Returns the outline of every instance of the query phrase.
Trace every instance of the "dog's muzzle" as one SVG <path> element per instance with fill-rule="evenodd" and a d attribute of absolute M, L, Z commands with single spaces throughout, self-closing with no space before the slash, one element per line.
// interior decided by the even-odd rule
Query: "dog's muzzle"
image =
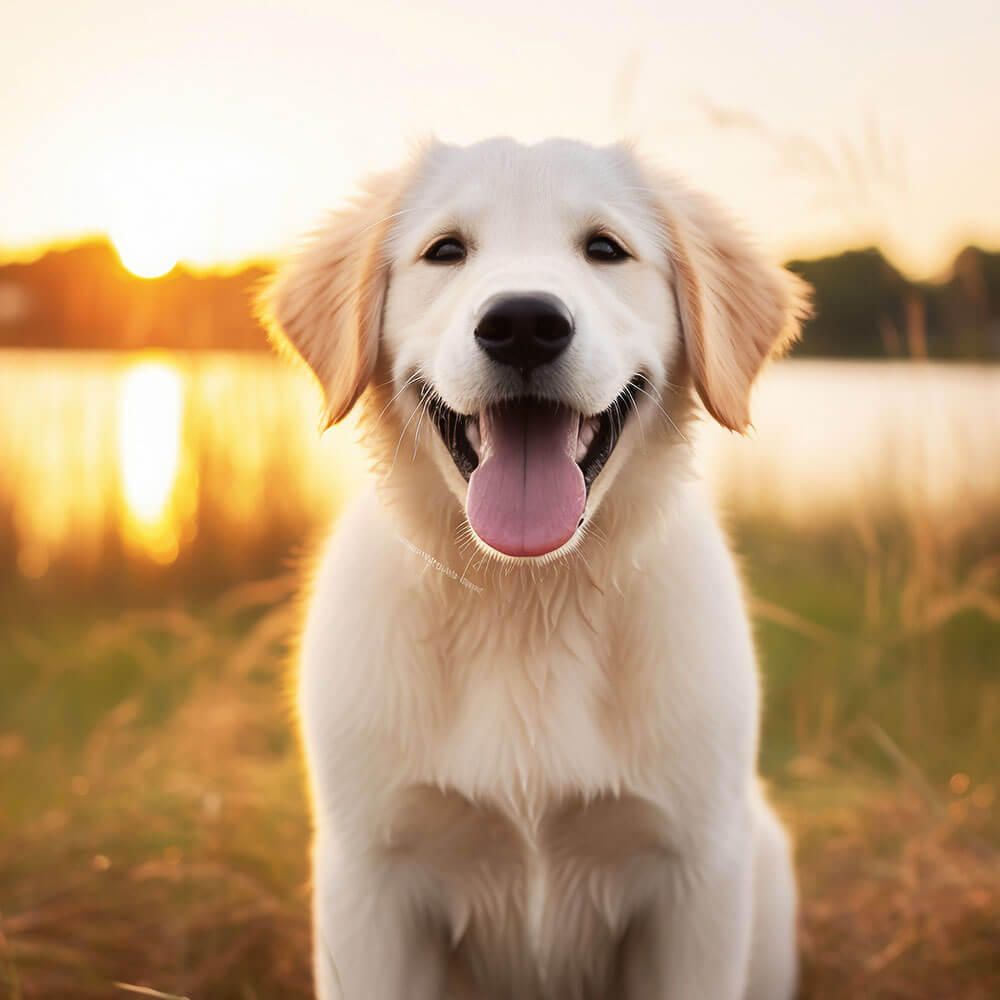
<path fill-rule="evenodd" d="M 526 381 L 533 370 L 557 358 L 567 347 L 572 339 L 574 331 L 573 319 L 566 305 L 556 296 L 542 292 L 527 293 L 502 293 L 489 300 L 475 329 L 475 340 L 493 361 L 517 369 Z"/>

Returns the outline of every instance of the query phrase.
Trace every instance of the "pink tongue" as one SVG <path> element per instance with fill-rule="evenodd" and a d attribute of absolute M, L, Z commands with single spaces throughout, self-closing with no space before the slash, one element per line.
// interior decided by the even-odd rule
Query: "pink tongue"
<path fill-rule="evenodd" d="M 574 459 L 579 429 L 579 415 L 567 409 L 527 402 L 514 407 L 490 408 L 480 413 L 480 462 L 470 478 L 467 501 L 467 516 L 478 537 L 496 550 L 512 556 L 539 556 L 556 550 L 572 537 L 582 517 L 587 496 L 582 471 Z"/>

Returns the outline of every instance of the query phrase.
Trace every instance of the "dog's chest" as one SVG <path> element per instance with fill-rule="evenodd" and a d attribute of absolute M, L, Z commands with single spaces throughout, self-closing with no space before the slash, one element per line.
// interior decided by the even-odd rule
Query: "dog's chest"
<path fill-rule="evenodd" d="M 556 637 L 539 649 L 525 649 L 514 637 L 461 653 L 451 678 L 450 701 L 440 718 L 424 774 L 414 773 L 393 824 L 394 840 L 407 844 L 406 857 L 420 868 L 431 868 L 463 974 L 491 987 L 490 997 L 606 996 L 629 906 L 627 881 L 664 846 L 665 822 L 658 810 L 626 790 L 632 788 L 626 754 L 608 719 L 617 709 L 613 695 L 613 658 L 598 642 L 573 644 Z M 580 628 L 573 635 L 593 638 Z"/>
<path fill-rule="evenodd" d="M 450 712 L 444 718 L 434 740 L 430 780 L 440 786 L 454 788 L 475 799 L 484 795 L 517 803 L 529 817 L 536 817 L 547 802 L 569 791 L 590 794 L 622 786 L 624 766 L 608 722 L 610 676 L 602 649 L 591 647 L 573 650 L 554 642 L 534 658 L 511 641 L 484 650 L 453 678 L 453 700 Z"/>
<path fill-rule="evenodd" d="M 589 798 L 573 795 L 549 803 L 540 816 L 531 820 L 507 806 L 488 799 L 474 802 L 457 792 L 413 785 L 399 798 L 390 827 L 390 851 L 435 887 L 435 898 L 428 901 L 444 921 L 450 940 L 455 975 L 473 983 L 489 997 L 517 997 L 523 1000 L 552 996 L 605 997 L 613 994 L 613 980 L 622 939 L 643 895 L 669 852 L 663 814 L 648 801 L 627 795 Z"/>

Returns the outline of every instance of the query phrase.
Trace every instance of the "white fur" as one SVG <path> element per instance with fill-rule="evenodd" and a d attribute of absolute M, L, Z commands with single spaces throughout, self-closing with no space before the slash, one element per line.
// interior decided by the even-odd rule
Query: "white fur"
<path fill-rule="evenodd" d="M 337 416 L 361 395 L 376 484 L 344 515 L 318 567 L 300 657 L 299 702 L 315 811 L 315 963 L 321 1000 L 467 998 L 788 999 L 795 986 L 795 886 L 785 834 L 760 794 L 755 774 L 759 694 L 753 647 L 735 568 L 700 485 L 692 478 L 685 432 L 695 386 L 718 419 L 742 421 L 751 380 L 768 354 L 787 338 L 797 291 L 704 202 L 639 162 L 627 148 L 594 149 L 565 141 L 525 147 L 497 139 L 465 150 L 435 145 L 351 211 L 347 238 L 343 213 L 280 278 L 269 307 L 271 319 L 321 377 Z M 455 411 L 471 412 L 509 392 L 511 375 L 489 361 L 471 337 L 478 309 L 495 291 L 548 291 L 564 299 L 574 317 L 577 335 L 544 381 L 542 390 L 589 415 L 606 407 L 636 372 L 644 372 L 656 398 L 641 397 L 612 456 L 591 489 L 583 526 L 554 558 L 510 560 L 472 539 L 462 513 L 466 487 L 409 379 L 417 372 Z M 579 248 L 595 224 L 613 232 L 636 258 L 618 266 L 595 266 Z M 437 235 L 458 228 L 471 245 L 460 267 L 429 266 L 419 255 Z M 381 243 L 356 250 L 366 261 L 350 274 L 351 239 L 378 229 Z M 378 323 L 353 301 L 382 305 Z"/>

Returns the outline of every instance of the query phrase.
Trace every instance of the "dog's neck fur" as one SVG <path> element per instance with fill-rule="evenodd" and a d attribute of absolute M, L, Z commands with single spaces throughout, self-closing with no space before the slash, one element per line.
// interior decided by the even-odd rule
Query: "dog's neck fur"
<path fill-rule="evenodd" d="M 397 705 L 409 703 L 418 692 L 433 693 L 419 714 L 422 735 L 410 744 L 432 750 L 461 740 L 462 714 L 488 694 L 505 735 L 494 732 L 491 752 L 469 760 L 507 760 L 505 768 L 480 767 L 457 777 L 428 758 L 427 773 L 467 790 L 487 793 L 530 824 L 557 797 L 574 789 L 589 795 L 616 789 L 627 778 L 636 788 L 647 785 L 648 745 L 650 728 L 643 723 L 650 682 L 644 638 L 652 624 L 642 618 L 651 581 L 662 579 L 678 549 L 671 541 L 689 530 L 679 519 L 692 454 L 687 439 L 694 407 L 689 393 L 675 389 L 662 401 L 670 420 L 653 405 L 644 406 L 633 452 L 618 455 L 623 462 L 575 549 L 548 562 L 507 562 L 484 551 L 470 535 L 461 502 L 445 478 L 450 461 L 428 418 L 418 430 L 419 413 L 407 424 L 413 402 L 392 404 L 388 378 L 376 379 L 362 402 L 360 430 L 371 457 L 377 499 L 400 548 L 394 561 L 405 598 L 411 648 L 437 650 L 432 659 L 412 658 L 398 677 Z M 589 758 L 579 768 L 567 758 L 565 721 L 586 703 L 597 737 L 587 747 L 613 747 L 614 772 Z M 420 684 L 412 676 L 416 669 L 428 672 Z"/>
<path fill-rule="evenodd" d="M 386 372 L 374 381 L 362 401 L 360 426 L 380 502 L 392 518 L 401 541 L 441 565 L 426 571 L 428 598 L 452 619 L 481 609 L 481 592 L 488 589 L 492 602 L 499 600 L 510 613 L 540 615 L 545 625 L 541 634 L 552 632 L 559 609 L 567 600 L 582 601 L 601 596 L 608 587 L 622 589 L 616 574 L 623 565 L 639 568 L 645 559 L 654 558 L 652 543 L 670 517 L 677 484 L 693 478 L 692 451 L 689 441 L 695 410 L 693 391 L 682 363 L 671 372 L 670 385 L 678 387 L 663 396 L 662 411 L 648 405 L 629 419 L 643 421 L 640 443 L 621 468 L 593 516 L 588 518 L 580 542 L 570 551 L 547 561 L 509 562 L 485 551 L 473 538 L 459 500 L 444 480 L 444 472 L 432 455 L 438 432 L 428 416 L 402 412 Z M 413 511 L 414 498 L 419 498 L 419 510 Z"/>

